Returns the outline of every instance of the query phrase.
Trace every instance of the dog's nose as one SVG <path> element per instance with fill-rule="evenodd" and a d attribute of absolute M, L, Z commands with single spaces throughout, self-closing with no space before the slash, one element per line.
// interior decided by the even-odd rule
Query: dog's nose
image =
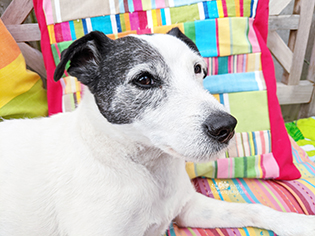
<path fill-rule="evenodd" d="M 237 121 L 234 117 L 229 114 L 225 112 L 221 112 L 213 114 L 212 114 L 207 118 L 203 124 L 204 132 L 210 137 L 222 143 L 228 143 L 228 142 L 234 135 L 234 130 L 237 123 Z"/>

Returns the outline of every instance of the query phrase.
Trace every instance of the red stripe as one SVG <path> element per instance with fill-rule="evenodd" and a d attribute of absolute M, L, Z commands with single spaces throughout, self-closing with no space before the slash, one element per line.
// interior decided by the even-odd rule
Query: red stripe
<path fill-rule="evenodd" d="M 220 56 L 219 43 L 219 34 L 218 29 L 219 31 L 218 23 L 218 19 L 215 19 L 216 27 L 216 31 L 217 45 L 217 49 L 218 55 L 216 56 Z"/>
<path fill-rule="evenodd" d="M 147 15 L 145 11 L 140 11 L 142 12 L 138 12 L 139 26 L 141 31 L 142 30 L 143 30 L 147 28 L 148 23 L 147 19 Z"/>
<path fill-rule="evenodd" d="M 299 171 L 293 163 L 291 144 L 285 128 L 279 103 L 276 93 L 276 83 L 274 66 L 271 54 L 266 44 L 267 40 L 268 30 L 268 5 L 269 1 L 258 1 L 257 13 L 254 22 L 254 27 L 255 31 L 261 50 L 261 59 L 262 69 L 266 84 L 267 88 L 268 107 L 270 124 L 271 138 L 272 143 L 271 144 L 273 154 L 275 158 L 280 169 L 280 176 L 276 179 L 284 179 L 288 180 L 293 179 L 297 179 L 301 177 L 301 175 Z"/>
<path fill-rule="evenodd" d="M 222 0 L 222 5 L 223 9 L 224 17 L 228 17 L 227 7 L 226 0 Z"/>
<path fill-rule="evenodd" d="M 58 42 L 62 42 L 64 41 L 62 33 L 62 27 L 60 23 L 57 23 L 54 25 L 55 37 L 57 44 Z"/>
<path fill-rule="evenodd" d="M 268 183 L 271 185 L 272 185 L 273 189 L 279 194 L 281 200 L 282 199 L 284 201 L 289 208 L 290 210 L 290 212 L 301 213 L 299 214 L 304 214 L 302 209 L 300 207 L 298 203 L 289 191 L 281 185 L 280 185 L 276 182 L 273 181 Z"/>
<path fill-rule="evenodd" d="M 244 15 L 244 5 L 243 0 L 238 1 L 241 3 L 239 3 L 240 5 L 240 16 L 243 17 Z"/>
<path fill-rule="evenodd" d="M 219 67 L 218 63 L 219 65 L 218 61 L 218 57 L 215 57 L 213 61 L 214 63 L 213 67 L 214 65 L 214 75 L 217 75 L 218 73 L 218 67 Z"/>
<path fill-rule="evenodd" d="M 47 95 L 49 115 L 55 114 L 62 111 L 62 87 L 59 82 L 55 82 L 53 79 L 53 75 L 56 67 L 55 64 L 52 53 L 49 36 L 47 28 L 46 19 L 43 10 L 43 0 L 33 0 L 34 8 L 37 20 L 38 20 L 39 27 L 41 31 L 41 47 L 42 51 L 46 54 L 44 58 L 45 67 L 47 71 Z"/>
<path fill-rule="evenodd" d="M 295 182 L 293 181 L 285 181 L 284 184 L 288 186 L 288 187 L 294 191 L 294 192 L 298 197 L 303 204 L 305 209 L 308 212 L 304 212 L 304 214 L 308 214 L 306 215 L 312 214 L 312 211 L 310 205 L 308 204 L 310 204 L 301 193 L 296 187 L 293 183 Z M 314 214 L 314 211 L 313 213 Z"/>

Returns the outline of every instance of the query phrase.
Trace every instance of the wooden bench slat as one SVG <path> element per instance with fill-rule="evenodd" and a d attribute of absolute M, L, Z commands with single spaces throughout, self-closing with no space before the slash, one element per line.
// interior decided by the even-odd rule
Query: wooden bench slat
<path fill-rule="evenodd" d="M 300 7 L 300 20 L 297 33 L 295 43 L 294 48 L 292 64 L 290 74 L 284 73 L 282 80 L 283 83 L 290 85 L 298 85 L 299 83 L 303 67 L 304 61 L 307 45 L 310 29 L 312 21 L 313 14 L 315 2 L 314 0 L 302 0 Z"/>
<path fill-rule="evenodd" d="M 269 30 L 297 30 L 298 28 L 300 16 L 298 15 L 281 15 L 277 16 L 270 16 L 269 19 Z"/>
<path fill-rule="evenodd" d="M 270 0 L 269 5 L 269 14 L 272 15 L 279 15 L 282 11 L 292 0 Z"/>
<path fill-rule="evenodd" d="M 30 24 L 14 25 L 6 25 L 6 27 L 11 34 L 17 43 L 18 42 L 23 42 L 36 41 L 40 41 L 41 39 L 41 32 L 40 32 L 38 24 L 34 23 Z"/>
<path fill-rule="evenodd" d="M 32 10 L 33 8 L 33 4 L 32 0 L 13 0 L 7 8 L 5 12 L 3 14 L 1 18 L 3 22 L 5 25 L 9 25 L 20 24 L 24 22 L 24 21 Z"/>
<path fill-rule="evenodd" d="M 268 36 L 267 45 L 272 54 L 274 55 L 277 60 L 287 72 L 290 72 L 292 63 L 293 54 L 292 52 L 285 43 L 276 31 L 272 30 L 273 31 L 269 31 Z"/>
<path fill-rule="evenodd" d="M 277 83 L 277 94 L 279 101 L 280 105 L 290 104 L 294 104 L 309 103 L 311 99 L 312 93 L 315 84 L 307 80 L 301 80 L 298 85 L 286 85 L 280 82 Z"/>
<path fill-rule="evenodd" d="M 36 49 L 32 48 L 32 47 L 25 43 L 18 43 L 18 45 L 25 59 L 27 65 L 36 72 L 43 78 L 46 78 L 46 70 L 44 65 L 43 56 L 41 52 Z"/>

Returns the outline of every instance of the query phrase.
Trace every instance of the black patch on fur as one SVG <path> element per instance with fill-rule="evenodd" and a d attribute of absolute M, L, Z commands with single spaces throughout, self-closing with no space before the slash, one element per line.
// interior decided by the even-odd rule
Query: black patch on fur
<path fill-rule="evenodd" d="M 69 74 L 78 78 L 79 81 L 88 86 L 90 90 L 94 95 L 96 103 L 102 115 L 110 122 L 116 124 L 123 124 L 132 123 L 134 119 L 140 118 L 146 109 L 151 109 L 156 107 L 163 101 L 167 99 L 165 89 L 167 88 L 169 71 L 170 71 L 161 54 L 144 40 L 131 36 L 129 36 L 115 40 L 111 40 L 100 32 L 91 32 L 91 33 L 76 41 L 72 44 L 62 56 L 61 61 L 56 70 L 54 79 L 57 80 L 62 76 L 66 63 L 70 60 Z M 159 82 L 159 86 L 156 86 L 149 89 L 141 89 L 132 83 L 134 77 L 142 73 L 149 73 Z M 135 75 L 131 78 L 127 78 L 128 73 L 139 64 L 146 66 L 140 71 L 137 71 Z"/>

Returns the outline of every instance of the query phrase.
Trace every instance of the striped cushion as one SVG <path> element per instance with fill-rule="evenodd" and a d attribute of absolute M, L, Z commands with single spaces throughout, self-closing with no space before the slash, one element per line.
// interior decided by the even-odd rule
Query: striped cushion
<path fill-rule="evenodd" d="M 192 181 L 197 191 L 209 197 L 229 202 L 248 203 L 259 203 L 267 206 L 279 211 L 288 212 L 293 212 L 310 215 L 315 215 L 315 164 L 311 162 L 305 152 L 291 138 L 293 157 L 294 155 L 294 163 L 303 176 L 300 179 L 287 181 L 268 180 L 254 179 L 219 179 L 197 178 Z M 170 229 L 167 231 L 166 236 L 179 236 L 228 235 L 249 236 L 276 235 L 271 231 L 251 227 L 219 229 L 221 228 L 211 229 L 185 228 L 180 228 L 175 225 L 171 225 Z"/>
<path fill-rule="evenodd" d="M 14 118 L 29 118 L 47 115 L 47 103 L 46 92 L 43 88 L 41 79 L 37 74 L 26 69 L 25 60 L 18 46 L 13 38 L 8 31 L 0 18 L 0 120 Z"/>
<path fill-rule="evenodd" d="M 94 0 L 92 5 L 89 1 L 77 0 L 34 0 L 35 9 L 42 33 L 42 48 L 45 53 L 45 61 L 48 74 L 48 101 L 50 114 L 73 110 L 81 99 L 81 86 L 74 77 L 66 75 L 57 83 L 53 82 L 53 72 L 60 59 L 61 52 L 75 40 L 93 30 L 100 30 L 113 39 L 119 38 L 129 34 L 160 33 L 165 33 L 175 26 L 179 27 L 183 32 L 195 42 L 209 67 L 209 73 L 204 82 L 204 86 L 239 120 L 231 147 L 225 154 L 226 158 L 213 162 L 203 164 L 187 163 L 187 171 L 190 177 L 204 176 L 218 178 L 240 178 L 295 179 L 300 177 L 300 173 L 293 163 L 290 142 L 285 129 L 279 104 L 276 95 L 276 85 L 272 58 L 266 46 L 268 17 L 268 1 L 248 0 L 241 1 L 227 0 L 199 1 L 195 0 Z"/>

